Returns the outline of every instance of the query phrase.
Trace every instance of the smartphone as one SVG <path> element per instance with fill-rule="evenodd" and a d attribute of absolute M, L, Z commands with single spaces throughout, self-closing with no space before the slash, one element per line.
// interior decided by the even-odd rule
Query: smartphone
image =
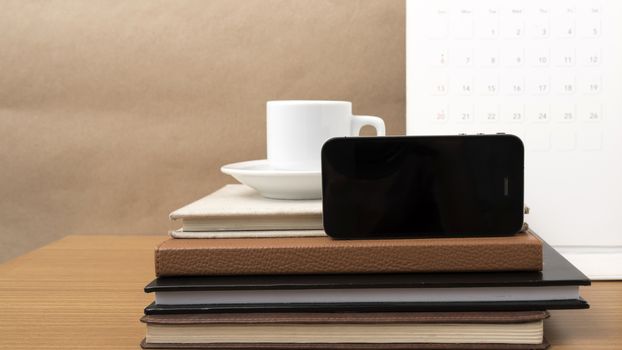
<path fill-rule="evenodd" d="M 346 239 L 361 238 L 463 236 L 501 236 L 512 235 L 520 231 L 523 225 L 524 169 L 524 146 L 519 137 L 507 134 L 489 135 L 366 137 L 354 137 L 334 138 L 327 141 L 322 148 L 322 171 L 323 223 L 325 232 L 333 238 Z"/>

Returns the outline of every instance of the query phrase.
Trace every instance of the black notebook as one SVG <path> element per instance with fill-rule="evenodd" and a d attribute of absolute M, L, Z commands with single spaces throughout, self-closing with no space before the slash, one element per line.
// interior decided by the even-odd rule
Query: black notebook
<path fill-rule="evenodd" d="M 532 310 L 589 308 L 588 303 L 579 296 L 579 285 L 590 285 L 590 280 L 555 250 L 543 241 L 544 266 L 542 272 L 433 273 L 401 274 L 317 275 L 231 276 L 194 277 L 178 277 L 158 278 L 144 288 L 147 293 L 156 292 L 156 301 L 145 309 L 145 314 L 275 311 L 281 312 L 294 311 L 442 311 Z"/>

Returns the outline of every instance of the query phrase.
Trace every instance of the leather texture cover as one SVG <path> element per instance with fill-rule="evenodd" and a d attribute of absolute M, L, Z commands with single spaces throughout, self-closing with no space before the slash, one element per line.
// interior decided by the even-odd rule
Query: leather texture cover
<path fill-rule="evenodd" d="M 410 239 L 358 240 L 336 240 L 326 237 L 221 239 L 168 239 L 158 246 L 155 252 L 155 268 L 157 276 L 259 275 L 270 274 L 335 274 L 380 273 L 442 272 L 509 271 L 540 271 L 542 267 L 542 243 L 535 235 L 528 231 L 513 236 L 503 237 L 430 238 Z"/>
<path fill-rule="evenodd" d="M 590 280 L 553 248 L 543 241 L 543 254 L 544 260 L 543 271 L 515 272 L 447 273 L 375 274 L 325 275 L 275 275 L 253 276 L 165 277 L 155 279 L 144 288 L 147 293 L 163 291 L 240 290 L 303 289 L 360 288 L 463 288 L 468 287 L 557 286 L 590 285 Z M 405 311 L 486 311 L 503 310 L 507 311 L 561 309 L 582 309 L 590 307 L 584 299 L 580 298 L 568 300 L 539 300 L 502 302 L 402 303 L 337 303 L 303 304 L 292 303 L 284 304 L 242 304 L 170 305 L 157 305 L 153 303 L 145 308 L 145 314 L 203 313 L 224 312 L 325 312 L 354 311 L 358 312 Z"/>
<path fill-rule="evenodd" d="M 545 286 L 569 286 L 590 285 L 590 279 L 573 265 L 558 252 L 544 241 L 542 241 L 543 255 L 543 269 L 539 271 L 449 273 L 350 274 L 346 275 L 325 274 L 309 275 L 262 275 L 226 276 L 161 277 L 153 280 L 144 289 L 146 293 L 161 291 L 239 290 L 294 289 L 302 288 L 306 289 L 317 288 L 321 289 L 342 288 L 430 288 L 501 287 L 524 286 L 530 287 Z"/>
<path fill-rule="evenodd" d="M 213 231 L 219 232 L 218 235 L 231 238 L 247 231 L 256 231 L 251 234 L 258 236 L 265 234 L 269 237 L 275 233 L 271 234 L 267 231 L 278 230 L 290 231 L 291 236 L 300 236 L 299 232 L 291 232 L 292 230 L 320 230 L 312 235 L 325 235 L 322 229 L 322 205 L 320 200 L 274 200 L 265 198 L 252 188 L 241 184 L 224 185 L 224 187 L 198 200 L 172 212 L 169 216 L 171 220 L 183 219 L 183 230 L 172 234 L 192 238 L 213 238 Z M 227 236 L 226 231 L 238 231 L 234 234 Z"/>
<path fill-rule="evenodd" d="M 155 315 L 146 315 L 141 318 L 141 322 L 151 324 L 166 324 L 171 325 L 196 324 L 289 324 L 293 323 L 302 324 L 364 324 L 405 323 L 462 324 L 466 323 L 473 324 L 510 324 L 540 321 L 549 317 L 548 311 L 520 311 L 518 312 L 391 312 L 369 313 L 358 312 L 352 313 L 271 313 L 267 312 L 253 313 L 223 313 L 201 314 Z"/>
<path fill-rule="evenodd" d="M 376 344 L 354 343 L 326 344 L 316 343 L 312 344 L 306 343 L 231 343 L 209 344 L 151 344 L 143 340 L 140 345 L 144 349 L 186 349 L 227 350 L 249 350 L 253 349 L 262 350 L 374 350 L 378 349 L 395 350 L 541 350 L 546 349 L 550 346 L 546 340 L 540 344 L 468 344 L 414 343 L 392 343 Z"/>
<path fill-rule="evenodd" d="M 169 216 L 171 220 L 182 219 L 203 219 L 227 217 L 243 217 L 250 218 L 258 216 L 282 216 L 301 215 L 316 218 L 321 229 L 322 205 L 320 200 L 276 200 L 264 198 L 255 190 L 245 185 L 239 184 L 229 184 L 210 194 L 198 200 L 172 212 Z"/>

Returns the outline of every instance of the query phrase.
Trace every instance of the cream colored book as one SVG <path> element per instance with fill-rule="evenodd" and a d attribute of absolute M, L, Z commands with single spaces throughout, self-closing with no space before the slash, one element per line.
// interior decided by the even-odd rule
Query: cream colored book
<path fill-rule="evenodd" d="M 227 185 L 211 194 L 172 212 L 170 216 L 171 221 L 181 220 L 183 228 L 171 232 L 172 236 L 178 238 L 267 237 L 310 236 L 323 235 L 321 200 L 281 200 L 264 198 L 251 188 L 240 184 Z"/>
<path fill-rule="evenodd" d="M 270 230 L 266 231 L 262 230 L 246 230 L 224 231 L 204 231 L 198 232 L 194 231 L 185 231 L 181 228 L 176 230 L 170 231 L 170 236 L 174 238 L 186 239 L 189 238 L 260 238 L 297 237 L 311 237 L 326 236 L 326 233 L 322 230 Z"/>
<path fill-rule="evenodd" d="M 205 346 L 219 344 L 290 344 L 292 349 L 297 347 L 293 344 L 333 344 L 337 345 L 354 344 L 411 344 L 424 343 L 447 344 L 496 344 L 505 349 L 508 344 L 536 345 L 529 349 L 547 347 L 543 343 L 543 320 L 549 316 L 545 311 L 520 311 L 518 312 L 465 312 L 413 313 L 409 312 L 387 313 L 256 313 L 149 315 L 143 317 L 141 321 L 147 324 L 145 345 L 166 344 L 200 344 Z"/>

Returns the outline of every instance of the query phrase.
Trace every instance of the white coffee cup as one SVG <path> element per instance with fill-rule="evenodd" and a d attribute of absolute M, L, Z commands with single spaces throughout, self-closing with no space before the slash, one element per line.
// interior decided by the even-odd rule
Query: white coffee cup
<path fill-rule="evenodd" d="M 385 124 L 381 118 L 373 116 L 352 116 L 352 102 L 342 101 L 297 100 L 267 101 L 267 157 L 271 168 L 283 170 L 308 170 L 319 171 L 321 167 L 321 148 L 325 141 L 333 137 L 352 136 L 358 136 L 361 128 L 366 125 L 374 126 L 378 136 L 385 136 Z"/>

